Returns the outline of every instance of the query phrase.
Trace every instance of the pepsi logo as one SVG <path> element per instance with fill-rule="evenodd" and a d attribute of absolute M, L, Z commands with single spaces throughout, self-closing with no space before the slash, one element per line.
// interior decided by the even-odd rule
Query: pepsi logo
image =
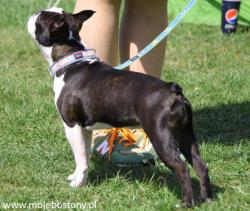
<path fill-rule="evenodd" d="M 231 24 L 236 24 L 237 20 L 238 14 L 239 13 L 237 9 L 230 9 L 226 12 L 225 17 L 226 21 Z"/>

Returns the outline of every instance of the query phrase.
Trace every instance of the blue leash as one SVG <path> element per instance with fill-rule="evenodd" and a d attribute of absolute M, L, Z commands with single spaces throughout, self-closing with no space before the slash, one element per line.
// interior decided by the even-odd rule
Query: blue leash
<path fill-rule="evenodd" d="M 125 68 L 132 64 L 135 61 L 139 59 L 149 52 L 150 51 L 166 37 L 181 21 L 184 16 L 189 12 L 191 8 L 195 5 L 196 1 L 197 0 L 190 0 L 190 1 L 186 6 L 176 17 L 168 26 L 164 31 L 163 31 L 149 44 L 135 56 L 134 57 L 119 65 L 115 67 L 115 68 L 120 70 Z"/>

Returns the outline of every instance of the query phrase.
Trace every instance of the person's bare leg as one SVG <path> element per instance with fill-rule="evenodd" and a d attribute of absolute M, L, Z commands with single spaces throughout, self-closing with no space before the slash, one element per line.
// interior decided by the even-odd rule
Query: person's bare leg
<path fill-rule="evenodd" d="M 114 66 L 117 65 L 118 59 L 118 32 L 119 20 L 120 0 L 77 0 L 76 3 L 74 12 L 76 13 L 80 11 L 90 9 L 97 12 L 85 23 L 83 28 L 80 33 L 83 42 L 90 48 L 94 48 L 96 51 L 98 56 L 104 61 L 110 65 Z"/>
<path fill-rule="evenodd" d="M 120 49 L 121 61 L 125 61 L 130 58 L 134 56 L 155 38 L 167 25 L 167 0 L 125 0 L 125 6 L 122 21 L 120 35 Z M 163 41 L 149 53 L 140 60 L 133 63 L 128 69 L 131 70 L 149 74 L 158 77 L 160 77 L 163 65 L 165 54 L 166 45 L 166 41 L 167 40 Z"/>

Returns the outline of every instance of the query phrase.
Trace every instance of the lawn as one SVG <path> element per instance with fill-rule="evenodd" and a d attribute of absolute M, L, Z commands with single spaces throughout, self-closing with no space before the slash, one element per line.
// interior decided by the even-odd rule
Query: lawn
<path fill-rule="evenodd" d="M 4 203 L 10 203 L 19 202 L 24 203 L 63 202 L 78 203 L 82 202 L 89 203 L 96 201 L 97 210 L 181 210 L 181 195 L 180 188 L 174 174 L 159 162 L 154 168 L 117 168 L 98 158 L 93 157 L 90 164 L 89 179 L 86 187 L 78 189 L 69 188 L 67 177 L 74 168 L 73 156 L 64 134 L 62 124 L 54 105 L 52 86 L 52 80 L 47 71 L 48 65 L 29 36 L 26 31 L 26 22 L 29 15 L 47 5 L 43 0 L 1 0 L 0 15 L 0 144 L 0 211 Z M 209 166 L 214 195 L 214 200 L 209 204 L 205 203 L 196 206 L 193 210 L 249 210 L 250 206 L 250 80 L 250 32 L 242 28 L 234 36 L 223 36 L 218 26 L 180 24 L 171 34 L 168 41 L 166 59 L 162 79 L 179 83 L 183 88 L 186 95 L 192 103 L 194 112 L 194 122 L 203 158 Z M 191 169 L 196 199 L 198 195 L 198 179 Z M 59 5 L 72 10 L 72 1 L 64 1 Z"/>

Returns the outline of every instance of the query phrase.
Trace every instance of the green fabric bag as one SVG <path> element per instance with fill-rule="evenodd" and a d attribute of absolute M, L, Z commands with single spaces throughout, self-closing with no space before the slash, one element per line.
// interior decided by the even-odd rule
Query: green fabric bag
<path fill-rule="evenodd" d="M 190 23 L 202 24 L 213 25 L 220 25 L 221 23 L 221 10 L 222 0 L 197 0 L 196 4 L 186 16 L 183 21 L 183 22 Z M 240 9 L 238 24 L 241 25 L 250 25 L 250 0 L 241 0 L 241 4 Z M 170 19 L 174 18 L 182 10 L 189 0 L 169 0 L 168 3 L 168 7 L 169 15 Z"/>
<path fill-rule="evenodd" d="M 151 153 L 140 148 L 135 144 L 127 147 L 124 147 L 124 142 L 120 143 L 118 138 L 114 143 L 113 151 L 111 155 L 111 160 L 110 158 L 111 163 L 121 167 L 124 166 L 148 165 L 154 165 L 155 163 L 155 156 Z M 101 139 L 97 140 L 94 146 L 93 152 L 98 156 L 107 159 L 109 158 L 108 147 L 108 142 L 104 139 Z"/>

